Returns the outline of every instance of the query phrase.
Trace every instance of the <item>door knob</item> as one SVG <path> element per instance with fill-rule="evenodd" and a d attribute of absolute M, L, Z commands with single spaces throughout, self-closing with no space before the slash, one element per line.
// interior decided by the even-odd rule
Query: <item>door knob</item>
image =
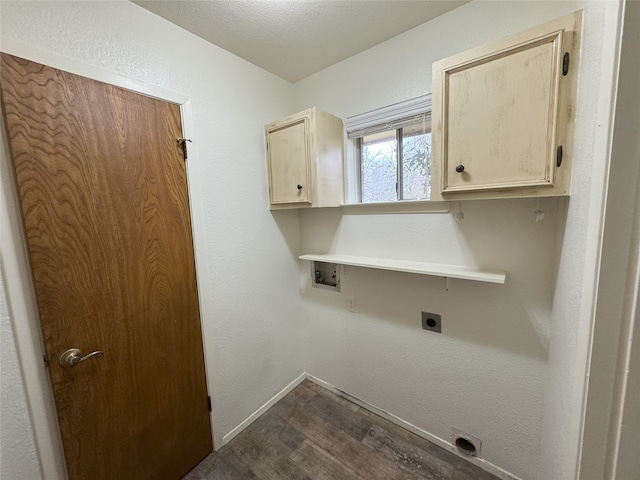
<path fill-rule="evenodd" d="M 460 164 L 455 167 L 455 171 L 458 173 L 460 173 L 464 172 L 465 168 L 464 165 Z"/>
<path fill-rule="evenodd" d="M 92 357 L 102 357 L 104 352 L 100 351 L 95 351 L 83 357 L 80 349 L 73 348 L 64 352 L 60 357 L 60 364 L 64 367 L 72 367 Z"/>

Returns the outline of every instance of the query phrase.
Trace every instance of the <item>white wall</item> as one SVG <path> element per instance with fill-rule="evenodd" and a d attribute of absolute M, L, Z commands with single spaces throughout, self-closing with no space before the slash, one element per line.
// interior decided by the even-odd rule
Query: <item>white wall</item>
<path fill-rule="evenodd" d="M 640 322 L 636 314 L 640 309 L 640 302 L 635 305 L 636 315 L 632 340 L 633 340 L 627 375 L 626 393 L 624 397 L 624 409 L 621 421 L 621 426 L 617 456 L 614 460 L 616 464 L 617 479 L 631 479 L 640 472 L 640 455 L 638 455 L 638 445 L 640 445 Z"/>
<path fill-rule="evenodd" d="M 638 296 L 640 289 L 639 263 L 640 233 L 640 191 L 636 188 L 640 181 L 640 97 L 638 93 L 638 80 L 640 73 L 640 2 L 628 1 L 625 8 L 615 119 L 615 130 L 612 141 L 612 157 L 606 208 L 606 216 L 596 318 L 590 363 L 588 392 L 581 463 L 581 480 L 613 477 L 616 464 L 618 468 L 617 479 L 632 479 L 640 473 L 640 457 L 637 452 L 640 441 L 640 346 L 638 342 Z"/>
<path fill-rule="evenodd" d="M 451 426 L 483 439 L 483 458 L 526 480 L 573 479 L 577 460 L 584 382 L 591 325 L 608 157 L 607 152 L 618 3 L 602 1 L 508 2 L 475 1 L 291 86 L 285 82 L 127 2 L 1 2 L 1 49 L 44 63 L 74 61 L 192 96 L 197 176 L 189 177 L 198 201 L 192 204 L 201 296 L 208 375 L 213 394 L 215 443 L 304 370 L 441 438 L 448 439 Z M 465 220 L 458 225 L 449 214 L 345 215 L 336 210 L 268 213 L 263 124 L 308 106 L 315 105 L 343 118 L 430 92 L 432 61 L 578 9 L 585 8 L 583 51 L 581 59 L 572 193 L 570 201 L 546 198 L 539 202 L 547 217 L 542 224 L 532 223 L 536 200 L 464 202 Z M 3 379 L 23 386 L 30 409 L 22 411 L 8 433 L 33 428 L 47 478 L 62 478 L 47 382 L 41 365 L 39 340 L 15 214 L 15 196 L 5 187 L 1 196 L 11 221 L 3 224 L 2 260 L 12 324 L 2 321 L 3 351 L 7 326 L 13 325 L 17 341 L 15 354 L 24 373 L 2 371 Z M 445 292 L 443 279 L 352 268 L 347 269 L 341 294 L 309 288 L 308 265 L 293 261 L 299 251 L 330 251 L 502 268 L 509 272 L 504 286 L 457 281 Z M 437 335 L 420 330 L 420 310 L 443 314 L 443 334 Z M 27 460 L 22 478 L 35 478 L 38 466 Z M 346 295 L 357 297 L 357 314 L 346 312 Z"/>
<path fill-rule="evenodd" d="M 295 259 L 298 246 L 298 216 L 296 212 L 271 214 L 268 209 L 263 125 L 294 111 L 292 85 L 204 41 L 129 2 L 1 2 L 1 49 L 43 63 L 78 62 L 135 80 L 186 94 L 192 98 L 194 141 L 189 168 L 197 262 L 208 376 L 212 391 L 215 444 L 241 422 L 302 372 L 299 331 L 299 267 Z M 38 369 L 42 369 L 36 326 L 18 336 L 19 359 L 25 371 L 25 389 L 33 405 L 33 426 L 43 438 L 55 430 L 46 396 L 48 385 Z M 15 265 L 6 281 L 14 286 L 8 293 L 10 303 L 29 302 L 30 293 L 16 285 L 16 279 L 26 268 L 18 247 L 3 245 L 3 263 Z M 44 455 L 48 479 L 61 475 L 54 450 Z M 11 318 L 16 325 L 34 325 L 36 315 L 25 313 Z M 14 214 L 16 199 L 12 192 L 4 191 L 2 200 Z M 19 222 L 3 225 L 3 236 L 18 235 Z M 19 372 L 7 372 L 3 362 L 2 376 L 19 385 Z M 21 428 L 16 423 L 6 432 L 3 425 L 3 443 Z M 22 478 L 34 478 L 26 469 Z M 19 342 L 36 344 L 23 347 Z M 3 173 L 8 159 L 3 158 Z"/>
<path fill-rule="evenodd" d="M 4 274 L 0 274 L 0 362 L 2 369 L 0 380 L 0 446 L 0 478 L 13 479 L 35 479 L 42 478 L 42 471 L 36 450 L 21 372 L 15 345 L 13 327 L 11 323 L 4 282 Z"/>
<path fill-rule="evenodd" d="M 579 443 L 587 348 L 593 312 L 593 294 L 598 256 L 611 107 L 611 81 L 615 70 L 617 2 L 499 2 L 475 1 L 294 84 L 298 109 L 312 104 L 343 118 L 431 92 L 431 63 L 436 60 L 584 7 L 584 18 L 571 198 L 567 200 L 545 199 L 539 203 L 547 216 L 541 225 L 532 221 L 536 200 L 463 202 L 464 222 L 457 224 L 451 214 L 361 215 L 306 211 L 301 213 L 302 251 L 307 252 L 337 252 L 505 269 L 508 273 L 505 286 L 456 281 L 448 292 L 441 279 L 379 271 L 348 268 L 341 294 L 305 287 L 303 294 L 309 324 L 305 360 L 306 371 L 441 438 L 449 440 L 451 426 L 482 439 L 482 457 L 524 480 L 574 479 Z M 443 334 L 437 335 L 420 330 L 420 310 L 443 314 Z M 347 313 L 345 295 L 357 297 L 357 314 Z"/>

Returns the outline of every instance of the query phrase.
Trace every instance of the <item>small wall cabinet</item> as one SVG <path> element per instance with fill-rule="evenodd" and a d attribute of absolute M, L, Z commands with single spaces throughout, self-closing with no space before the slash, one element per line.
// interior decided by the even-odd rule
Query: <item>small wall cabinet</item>
<path fill-rule="evenodd" d="M 458 54 L 433 64 L 433 119 L 432 170 L 434 175 L 432 199 L 437 200 L 454 200 L 530 196 L 556 196 L 569 194 L 571 172 L 572 134 L 574 119 L 579 40 L 582 12 L 577 12 L 493 43 Z"/>
<path fill-rule="evenodd" d="M 341 119 L 314 107 L 269 124 L 265 126 L 269 183 L 270 209 L 328 207 L 342 206 L 344 199 L 343 172 L 343 124 Z"/>

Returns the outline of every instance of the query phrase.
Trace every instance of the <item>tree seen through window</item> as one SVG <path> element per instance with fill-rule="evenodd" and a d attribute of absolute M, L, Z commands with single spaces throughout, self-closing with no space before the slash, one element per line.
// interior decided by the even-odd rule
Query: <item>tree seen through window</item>
<path fill-rule="evenodd" d="M 401 200 L 427 200 L 430 195 L 431 134 L 422 121 L 405 127 L 362 136 L 358 139 L 359 145 L 361 184 L 361 203 L 386 202 Z"/>

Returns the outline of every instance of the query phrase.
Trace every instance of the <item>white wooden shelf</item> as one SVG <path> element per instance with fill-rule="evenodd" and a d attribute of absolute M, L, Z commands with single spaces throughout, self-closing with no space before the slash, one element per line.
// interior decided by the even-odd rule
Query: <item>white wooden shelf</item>
<path fill-rule="evenodd" d="M 306 254 L 299 257 L 302 260 L 316 261 L 361 267 L 396 271 L 435 276 L 501 284 L 505 284 L 506 271 L 496 270 L 483 270 L 475 268 L 455 265 L 437 264 L 422 262 L 371 257 L 333 254 Z"/>

